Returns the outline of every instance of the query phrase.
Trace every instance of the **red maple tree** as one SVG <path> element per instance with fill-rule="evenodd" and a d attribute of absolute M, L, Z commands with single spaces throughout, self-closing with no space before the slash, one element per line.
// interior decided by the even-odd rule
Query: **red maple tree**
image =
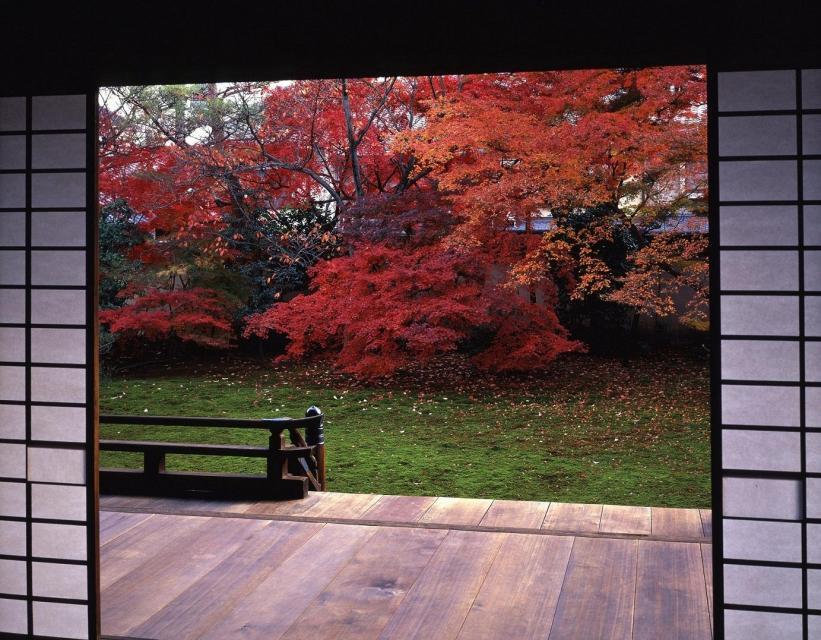
<path fill-rule="evenodd" d="M 142 327 L 160 337 L 164 330 L 136 304 L 143 296 L 146 313 L 169 288 L 192 292 L 218 291 L 245 301 L 246 335 L 286 334 L 288 357 L 330 357 L 344 370 L 363 376 L 387 375 L 407 364 L 459 349 L 487 370 L 528 370 L 544 367 L 561 353 L 583 348 L 562 325 L 568 306 L 598 302 L 656 316 L 678 313 L 670 301 L 682 287 L 694 291 L 693 315 L 703 314 L 706 297 L 704 234 L 668 234 L 665 225 L 682 212 L 703 214 L 706 188 L 705 77 L 702 67 L 308 81 L 188 87 L 118 89 L 102 118 L 101 190 L 105 199 L 127 201 L 152 239 L 131 252 L 154 270 L 125 306 L 104 316 L 113 331 Z M 200 305 L 212 326 L 202 325 L 205 343 L 225 345 L 208 333 L 223 321 L 224 306 Z M 163 276 L 172 265 L 182 271 L 169 287 Z"/>

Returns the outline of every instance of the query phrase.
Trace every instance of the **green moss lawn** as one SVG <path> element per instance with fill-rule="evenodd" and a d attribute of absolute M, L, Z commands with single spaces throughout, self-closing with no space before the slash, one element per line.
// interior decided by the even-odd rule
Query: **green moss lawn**
<path fill-rule="evenodd" d="M 301 416 L 308 405 L 316 404 L 325 411 L 329 490 L 414 495 L 437 495 L 707 508 L 710 504 L 709 392 L 707 354 L 668 352 L 633 360 L 626 366 L 617 360 L 584 355 L 565 357 L 540 376 L 492 377 L 479 375 L 457 359 L 447 359 L 421 370 L 369 385 L 358 384 L 319 365 L 281 366 L 230 359 L 214 364 L 188 365 L 105 379 L 101 385 L 101 412 L 140 415 L 189 415 L 249 417 Z M 102 426 L 101 438 L 266 444 L 266 432 L 204 429 Z M 170 469 L 245 472 L 262 472 L 262 461 L 233 458 L 168 456 Z M 103 452 L 102 466 L 140 467 L 139 455 Z"/>

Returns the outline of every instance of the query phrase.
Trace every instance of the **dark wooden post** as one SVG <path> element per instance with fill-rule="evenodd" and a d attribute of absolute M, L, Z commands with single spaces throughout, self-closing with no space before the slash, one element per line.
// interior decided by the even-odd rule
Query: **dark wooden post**
<path fill-rule="evenodd" d="M 317 466 L 317 479 L 320 485 L 322 492 L 326 490 L 325 444 L 323 419 L 321 419 L 316 427 L 307 428 L 305 436 L 306 443 L 310 446 L 315 447 L 315 455 Z M 320 408 L 311 405 L 306 412 L 306 417 L 316 416 L 321 414 Z"/>
<path fill-rule="evenodd" d="M 165 470 L 165 452 L 146 450 L 144 453 L 144 478 L 147 487 L 155 488 L 159 483 L 159 474 Z"/>

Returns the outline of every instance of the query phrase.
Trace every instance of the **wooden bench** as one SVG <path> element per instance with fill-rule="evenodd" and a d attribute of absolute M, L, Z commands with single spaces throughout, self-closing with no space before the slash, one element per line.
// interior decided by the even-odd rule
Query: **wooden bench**
<path fill-rule="evenodd" d="M 100 424 L 246 429 L 262 429 L 270 432 L 268 447 L 241 445 L 205 444 L 126 440 L 99 440 L 100 450 L 139 453 L 143 455 L 143 470 L 100 468 L 100 492 L 106 494 L 135 495 L 174 495 L 195 494 L 236 498 L 304 498 L 310 490 L 325 491 L 325 449 L 322 411 L 315 407 L 309 407 L 304 418 L 244 419 L 195 417 L 100 415 Z M 166 454 L 233 456 L 266 459 L 266 475 L 169 471 L 165 467 Z"/>

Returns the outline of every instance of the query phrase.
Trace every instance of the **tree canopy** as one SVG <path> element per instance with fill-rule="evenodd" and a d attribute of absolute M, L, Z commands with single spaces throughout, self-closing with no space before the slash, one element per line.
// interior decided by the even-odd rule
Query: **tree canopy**
<path fill-rule="evenodd" d="M 343 370 L 365 377 L 391 374 L 403 366 L 457 350 L 468 354 L 477 366 L 496 371 L 525 371 L 544 367 L 562 353 L 584 349 L 578 326 L 604 309 L 617 323 L 640 314 L 671 316 L 702 328 L 706 321 L 707 261 L 703 217 L 706 213 L 706 86 L 703 66 L 632 69 L 110 88 L 101 92 L 100 190 L 103 206 L 138 230 L 114 248 L 123 254 L 122 264 L 140 263 L 141 268 L 118 293 L 121 303 L 103 311 L 102 322 L 122 338 L 177 339 L 226 348 L 246 336 L 286 335 L 288 358 L 329 357 Z M 689 306 L 680 311 L 675 299 L 687 289 Z"/>

